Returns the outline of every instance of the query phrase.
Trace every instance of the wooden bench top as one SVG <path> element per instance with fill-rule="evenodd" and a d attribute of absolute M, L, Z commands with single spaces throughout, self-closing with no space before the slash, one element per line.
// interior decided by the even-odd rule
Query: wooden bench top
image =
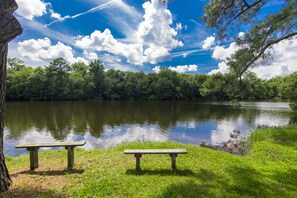
<path fill-rule="evenodd" d="M 186 149 L 128 149 L 124 151 L 124 154 L 187 154 L 187 153 Z"/>
<path fill-rule="evenodd" d="M 82 146 L 86 144 L 86 141 L 79 141 L 77 142 L 58 142 L 42 143 L 43 142 L 38 143 L 20 144 L 15 147 L 16 148 L 24 148 L 41 147 L 56 147 L 73 146 Z"/>

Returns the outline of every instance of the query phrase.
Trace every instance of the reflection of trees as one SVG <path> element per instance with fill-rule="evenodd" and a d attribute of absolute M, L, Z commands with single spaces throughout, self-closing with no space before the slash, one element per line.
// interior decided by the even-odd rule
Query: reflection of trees
<path fill-rule="evenodd" d="M 9 130 L 10 138 L 21 137 L 25 131 L 31 130 L 44 131 L 49 131 L 55 139 L 63 139 L 72 131 L 78 134 L 84 134 L 88 129 L 93 136 L 99 137 L 103 130 L 104 125 L 108 125 L 112 127 L 127 124 L 154 124 L 158 123 L 162 129 L 167 129 L 173 126 L 178 122 L 215 120 L 230 119 L 236 119 L 242 114 L 250 123 L 256 116 L 260 114 L 260 110 L 256 110 L 247 111 L 238 109 L 223 105 L 215 105 L 190 102 L 139 102 L 117 101 L 115 102 L 16 102 L 8 103 L 5 122 L 5 126 Z"/>

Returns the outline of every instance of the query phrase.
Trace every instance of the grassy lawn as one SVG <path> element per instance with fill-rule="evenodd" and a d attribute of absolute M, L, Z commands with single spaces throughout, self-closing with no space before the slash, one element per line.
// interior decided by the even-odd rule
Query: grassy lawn
<path fill-rule="evenodd" d="M 67 163 L 67 154 L 65 150 L 40 152 L 39 158 L 40 167 L 34 171 L 29 171 L 29 156 L 25 155 L 14 158 L 7 157 L 6 162 L 13 180 L 13 185 L 5 197 L 171 197 L 273 197 L 297 197 L 297 125 L 286 127 L 260 129 L 252 134 L 249 140 L 251 150 L 246 156 L 237 156 L 223 152 L 195 146 L 169 142 L 163 143 L 136 143 L 121 146 L 107 150 L 96 150 L 88 151 L 80 149 L 75 149 L 75 168 L 72 172 L 65 170 Z M 123 151 L 128 148 L 187 148 L 188 155 L 179 155 L 177 159 L 178 171 L 171 171 L 171 161 L 169 155 L 144 155 L 141 160 L 141 166 L 143 170 L 139 173 L 135 172 L 135 159 L 133 155 L 124 155 Z"/>

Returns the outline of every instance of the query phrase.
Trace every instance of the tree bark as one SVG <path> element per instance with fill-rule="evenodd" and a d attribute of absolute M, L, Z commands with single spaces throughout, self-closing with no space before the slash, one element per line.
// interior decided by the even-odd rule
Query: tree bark
<path fill-rule="evenodd" d="M 0 48 L 0 177 L 0 194 L 8 190 L 9 184 L 10 186 L 11 180 L 8 171 L 6 167 L 5 160 L 3 152 L 3 144 L 4 124 L 4 116 L 5 96 L 5 87 L 6 69 L 7 49 L 7 44 L 0 43 Z"/>
<path fill-rule="evenodd" d="M 22 29 L 20 24 L 17 20 L 12 14 L 18 8 L 16 2 L 13 0 L 0 0 L 0 195 L 8 190 L 11 183 L 11 179 L 9 175 L 8 170 L 6 166 L 5 161 L 3 149 L 4 123 L 5 96 L 5 88 L 6 76 L 7 60 L 8 42 L 15 38 L 17 36 L 22 33 Z"/>

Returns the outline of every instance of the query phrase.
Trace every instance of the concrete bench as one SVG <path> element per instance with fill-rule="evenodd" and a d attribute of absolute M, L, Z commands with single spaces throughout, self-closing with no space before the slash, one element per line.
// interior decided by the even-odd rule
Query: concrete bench
<path fill-rule="evenodd" d="M 68 169 L 72 169 L 72 168 L 74 164 L 74 148 L 77 146 L 82 146 L 86 144 L 86 142 L 85 141 L 81 141 L 79 142 L 61 142 L 45 143 L 41 143 L 23 144 L 18 145 L 14 148 L 26 148 L 29 152 L 30 150 L 30 169 L 33 170 L 39 166 L 38 163 L 38 149 L 41 147 L 65 147 L 65 148 L 68 152 Z"/>
<path fill-rule="evenodd" d="M 137 171 L 141 170 L 140 163 L 140 158 L 141 158 L 143 154 L 169 154 L 171 158 L 172 165 L 172 169 L 175 170 L 176 170 L 176 158 L 178 154 L 187 154 L 187 153 L 186 149 L 138 149 L 134 150 L 126 150 L 125 149 L 124 154 L 134 154 L 136 159 L 136 169 Z"/>

